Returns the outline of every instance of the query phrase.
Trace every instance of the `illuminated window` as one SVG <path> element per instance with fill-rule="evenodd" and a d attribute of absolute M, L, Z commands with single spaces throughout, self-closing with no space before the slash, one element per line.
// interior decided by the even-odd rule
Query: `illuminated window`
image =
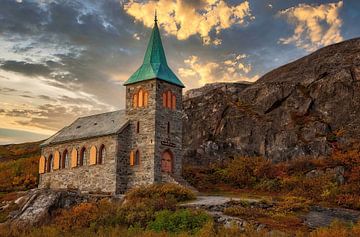
<path fill-rule="evenodd" d="M 133 108 L 138 108 L 147 107 L 148 105 L 148 99 L 149 93 L 143 89 L 141 87 L 133 96 Z"/>
<path fill-rule="evenodd" d="M 172 98 L 172 104 L 171 108 L 174 110 L 176 110 L 176 97 L 173 93 Z"/>
<path fill-rule="evenodd" d="M 133 98 L 133 108 L 136 108 L 138 105 L 138 96 L 136 93 Z"/>
<path fill-rule="evenodd" d="M 149 96 L 147 91 L 145 91 L 144 94 L 144 107 L 147 108 L 148 106 L 148 96 Z"/>
<path fill-rule="evenodd" d="M 76 148 L 73 148 L 71 154 L 71 168 L 73 168 L 77 167 L 77 162 L 78 164 L 77 160 L 78 156 L 78 152 Z"/>
<path fill-rule="evenodd" d="M 176 108 L 176 98 L 175 94 L 173 94 L 169 89 L 168 91 L 163 93 L 162 96 L 163 103 L 163 107 L 175 110 Z"/>
<path fill-rule="evenodd" d="M 90 149 L 90 160 L 89 164 L 91 165 L 95 165 L 97 162 L 97 150 L 96 146 L 93 145 Z"/>
<path fill-rule="evenodd" d="M 61 156 L 60 158 L 60 153 L 59 151 L 55 151 L 54 153 L 53 166 L 53 170 L 57 170 L 60 169 L 60 162 Z"/>
<path fill-rule="evenodd" d="M 166 93 L 163 93 L 162 97 L 163 99 L 163 107 L 167 108 L 166 107 L 167 101 L 167 97 Z"/>
<path fill-rule="evenodd" d="M 167 102 L 166 106 L 167 108 L 171 108 L 172 94 L 173 93 L 169 90 L 167 93 Z"/>
<path fill-rule="evenodd" d="M 44 156 L 41 156 L 39 162 L 39 174 L 41 174 L 45 173 L 45 166 L 46 160 Z"/>
<path fill-rule="evenodd" d="M 140 163 L 140 154 L 139 150 L 134 151 L 136 152 L 132 151 L 130 153 L 130 166 L 132 166 L 139 165 Z"/>

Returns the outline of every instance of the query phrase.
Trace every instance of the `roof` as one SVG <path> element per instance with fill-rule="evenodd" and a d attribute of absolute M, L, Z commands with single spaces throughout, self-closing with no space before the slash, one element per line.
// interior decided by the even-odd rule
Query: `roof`
<path fill-rule="evenodd" d="M 158 27 L 156 17 L 155 22 L 149 42 L 147 48 L 144 58 L 143 63 L 140 67 L 124 84 L 125 85 L 133 84 L 139 82 L 154 79 L 159 79 L 184 88 L 184 85 L 178 78 L 168 65 L 167 62 Z"/>
<path fill-rule="evenodd" d="M 76 120 L 70 125 L 60 130 L 59 132 L 52 136 L 40 145 L 42 146 L 74 140 L 83 139 L 100 136 L 115 134 L 122 131 L 128 123 L 128 121 L 125 115 L 125 110 L 120 110 L 118 111 L 110 112 L 88 116 L 86 117 L 81 117 Z"/>

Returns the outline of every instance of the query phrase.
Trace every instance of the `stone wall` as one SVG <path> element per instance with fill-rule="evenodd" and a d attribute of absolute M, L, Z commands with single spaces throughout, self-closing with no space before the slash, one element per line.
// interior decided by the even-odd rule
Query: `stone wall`
<path fill-rule="evenodd" d="M 173 155 L 173 174 L 180 176 L 182 171 L 182 118 L 183 114 L 182 105 L 182 88 L 157 79 L 157 99 L 156 122 L 155 157 L 155 167 L 156 181 L 161 183 L 161 162 L 162 154 L 166 151 L 170 151 Z M 166 108 L 165 109 L 163 105 L 162 94 L 169 90 L 176 96 L 176 110 Z M 168 121 L 170 124 L 170 134 L 167 133 L 167 127 Z"/>
<path fill-rule="evenodd" d="M 130 150 L 134 150 L 139 149 L 141 156 L 141 161 L 139 166 L 133 166 L 128 169 L 128 187 L 162 182 L 161 169 L 161 159 L 163 152 L 168 151 L 173 154 L 173 173 L 177 175 L 181 175 L 182 165 L 182 94 L 182 88 L 165 82 L 160 80 L 148 80 L 142 82 L 127 86 L 126 93 L 126 107 L 128 119 L 130 122 L 130 131 L 131 137 L 129 147 L 128 158 L 130 155 Z M 146 108 L 133 108 L 133 95 L 141 88 L 149 92 L 148 105 Z M 164 108 L 162 94 L 170 89 L 176 97 L 176 110 Z M 138 134 L 136 131 L 136 123 L 140 121 L 140 130 Z M 167 133 L 167 125 L 170 121 L 170 134 Z"/>
<path fill-rule="evenodd" d="M 72 168 L 68 164 L 65 169 L 53 170 L 47 173 L 41 174 L 40 173 L 39 188 L 49 187 L 53 189 L 62 189 L 71 188 L 78 189 L 85 192 L 106 192 L 114 194 L 114 193 L 119 192 L 116 185 L 117 179 L 116 167 L 115 163 L 118 152 L 118 139 L 117 135 L 99 137 L 83 140 L 72 141 L 68 143 L 57 144 L 48 146 L 42 148 L 42 154 L 47 158 L 56 151 L 60 151 L 61 156 L 66 149 L 69 153 L 69 164 L 71 159 L 71 152 L 73 148 L 77 149 L 79 155 L 80 155 L 80 151 L 84 146 L 86 149 L 86 155 L 87 159 L 83 166 Z M 101 145 L 105 145 L 106 152 L 106 156 L 102 164 L 89 165 L 90 149 L 94 144 L 97 148 L 97 155 L 99 155 L 99 150 Z"/>
<path fill-rule="evenodd" d="M 127 154 L 128 174 L 128 187 L 130 187 L 154 183 L 154 145 L 155 129 L 156 89 L 156 80 L 150 80 L 126 86 L 126 111 L 129 122 L 130 120 L 129 141 L 129 149 Z M 133 101 L 132 99 L 135 92 L 136 94 L 141 87 L 148 92 L 148 106 L 141 108 L 133 108 Z M 139 150 L 140 154 L 140 165 L 130 166 L 129 159 L 130 161 L 130 150 L 134 151 Z M 139 121 L 140 128 L 138 134 L 136 131 L 136 125 Z"/>

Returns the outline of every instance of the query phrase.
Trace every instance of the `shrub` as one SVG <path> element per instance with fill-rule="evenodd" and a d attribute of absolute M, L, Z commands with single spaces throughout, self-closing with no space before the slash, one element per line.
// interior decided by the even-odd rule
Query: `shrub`
<path fill-rule="evenodd" d="M 173 212 L 166 210 L 161 211 L 156 213 L 155 221 L 149 222 L 148 229 L 153 230 L 157 232 L 165 231 L 173 233 L 188 232 L 193 234 L 199 231 L 210 219 L 208 215 L 201 211 L 194 211 L 186 209 L 183 209 Z"/>
<path fill-rule="evenodd" d="M 226 168 L 227 180 L 236 186 L 241 188 L 253 186 L 259 179 L 264 178 L 270 175 L 270 169 L 271 165 L 270 161 L 264 159 L 260 157 L 241 157 L 233 160 L 228 164 Z"/>
<path fill-rule="evenodd" d="M 150 199 L 154 199 L 158 200 L 158 198 L 173 198 L 178 202 L 190 200 L 195 199 L 195 196 L 193 192 L 186 188 L 182 186 L 174 184 L 168 183 L 164 184 L 154 184 L 152 185 L 135 188 L 131 190 L 126 194 L 125 199 L 128 200 Z"/>

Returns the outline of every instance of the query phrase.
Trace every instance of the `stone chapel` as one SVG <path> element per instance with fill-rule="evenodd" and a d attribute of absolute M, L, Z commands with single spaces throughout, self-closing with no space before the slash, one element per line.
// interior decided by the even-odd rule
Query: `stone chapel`
<path fill-rule="evenodd" d="M 183 84 L 168 66 L 157 23 L 156 16 L 155 21 L 142 65 L 124 84 L 126 88 L 126 109 L 122 110 L 88 116 L 79 118 L 69 125 L 61 130 L 41 144 L 41 155 L 39 163 L 40 178 L 39 183 L 40 188 L 48 187 L 54 189 L 76 189 L 86 192 L 97 192 L 113 194 L 120 194 L 135 186 L 165 182 L 181 182 L 182 158 L 182 94 Z"/>

